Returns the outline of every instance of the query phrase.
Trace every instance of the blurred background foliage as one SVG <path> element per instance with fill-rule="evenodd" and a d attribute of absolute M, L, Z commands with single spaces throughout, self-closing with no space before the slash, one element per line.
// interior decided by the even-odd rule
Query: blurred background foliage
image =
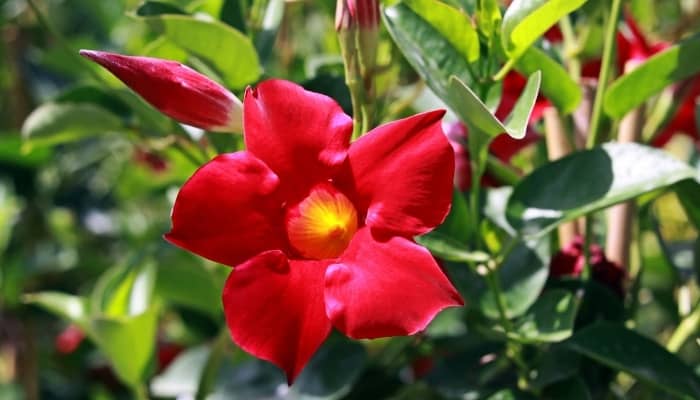
<path fill-rule="evenodd" d="M 233 151 L 242 147 L 241 137 L 204 134 L 211 147 L 200 146 L 203 132 L 189 132 L 145 105 L 110 74 L 78 56 L 78 48 L 99 49 L 180 60 L 221 82 L 240 96 L 245 86 L 265 77 L 279 77 L 302 83 L 306 88 L 332 95 L 348 112 L 352 112 L 333 20 L 334 0 L 294 1 L 268 0 L 173 0 L 145 3 L 140 0 L 0 0 L 0 288 L 0 399 L 130 398 L 146 391 L 157 398 L 192 398 L 204 386 L 213 398 L 346 398 L 350 399 L 515 398 L 517 389 L 498 391 L 514 381 L 514 372 L 505 365 L 505 344 L 479 328 L 489 325 L 478 304 L 443 312 L 423 335 L 358 343 L 334 335 L 317 354 L 291 390 L 280 372 L 268 364 L 251 358 L 231 344 L 223 322 L 220 293 L 228 268 L 197 258 L 162 241 L 162 234 L 169 230 L 169 212 L 179 186 L 213 151 Z M 585 301 L 589 311 L 627 320 L 642 334 L 664 343 L 697 300 L 698 234 L 673 193 L 643 206 L 636 255 L 644 269 L 624 310 L 619 300 L 602 291 Z M 559 399 L 584 381 L 592 398 L 664 398 L 668 395 L 609 369 L 596 369 L 570 351 L 553 345 L 550 352 L 537 354 L 538 375 L 531 382 Z M 379 49 L 379 64 L 386 66 L 377 83 L 381 120 L 390 120 L 440 104 L 425 93 L 420 79 L 383 29 Z M 700 27 L 700 5 L 694 0 L 631 0 L 628 5 L 642 28 L 656 40 L 676 41 Z M 601 53 L 603 29 L 601 14 L 608 0 L 589 0 L 576 16 L 587 39 L 581 57 L 594 57 Z M 234 46 L 220 49 L 216 38 L 226 34 L 215 29 L 211 36 L 189 37 L 176 19 L 161 15 L 196 15 L 198 21 L 218 21 L 247 35 L 228 38 Z M 541 143 L 533 151 L 517 157 L 513 163 L 526 172 L 545 160 Z M 698 166 L 697 152 L 683 136 L 667 148 Z M 696 340 L 689 340 L 678 353 L 688 365 L 700 367 L 700 353 Z M 473 13 L 476 0 L 449 0 L 451 4 Z M 457 285 L 473 283 L 474 277 L 454 275 Z M 27 117 L 42 104 L 46 113 L 28 122 Z M 225 62 L 216 64 L 209 55 L 226 51 Z M 548 262 L 535 263 L 533 274 L 546 272 Z M 22 129 L 31 131 L 31 140 L 22 140 Z M 579 282 L 557 282 L 564 290 Z M 614 390 L 605 391 L 614 375 Z M 253 50 L 257 60 L 242 56 Z"/>

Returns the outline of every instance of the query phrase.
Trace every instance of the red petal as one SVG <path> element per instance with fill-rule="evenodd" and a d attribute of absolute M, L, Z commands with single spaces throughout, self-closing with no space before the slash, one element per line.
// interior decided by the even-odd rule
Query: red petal
<path fill-rule="evenodd" d="M 329 261 L 305 260 L 288 260 L 281 251 L 270 251 L 260 254 L 234 269 L 227 280 L 223 294 L 223 302 L 227 323 L 233 339 L 241 348 L 257 357 L 270 361 L 285 371 L 290 385 L 331 331 L 331 324 L 324 311 L 323 294 L 323 277 Z"/>
<path fill-rule="evenodd" d="M 218 156 L 195 172 L 191 178 L 181 188 L 175 203 L 172 215 L 173 229 L 164 237 L 170 242 L 204 257 L 230 266 L 234 266 L 263 251 L 286 248 L 286 236 L 283 230 L 283 218 L 282 201 L 278 195 L 279 179 L 264 163 L 248 152 L 238 152 Z"/>
<path fill-rule="evenodd" d="M 256 89 L 247 89 L 244 101 L 244 112 L 245 140 L 248 150 L 265 162 L 279 176 L 285 191 L 291 191 L 293 196 L 303 195 L 316 183 L 327 180 L 345 160 L 352 130 L 352 121 L 334 100 L 326 96 L 308 91 L 293 83 L 281 80 L 268 80 L 258 85 Z"/>
<path fill-rule="evenodd" d="M 161 112 L 183 123 L 209 130 L 240 131 L 242 123 L 242 104 L 235 96 L 222 86 L 205 76 L 175 61 L 146 57 L 137 57 L 99 51 L 81 50 L 80 54 L 102 65 L 123 82 Z"/>
<path fill-rule="evenodd" d="M 444 111 L 440 110 L 421 114 L 386 124 L 374 129 L 353 143 L 349 152 L 349 168 L 338 180 L 338 185 L 345 188 L 345 194 L 354 193 L 358 213 L 366 212 L 365 223 L 371 227 L 408 236 L 425 233 L 441 223 L 448 213 L 451 202 L 454 167 L 454 155 L 451 147 L 441 128 L 441 121 Z"/>
<path fill-rule="evenodd" d="M 396 236 L 387 240 L 379 241 L 372 235 L 369 228 L 362 228 L 356 235 L 346 251 L 336 263 L 327 268 L 325 282 L 325 292 L 326 312 L 336 328 L 353 338 L 372 338 L 413 334 L 424 329 L 437 313 L 446 307 L 462 305 L 463 301 L 427 250 L 408 239 Z"/>

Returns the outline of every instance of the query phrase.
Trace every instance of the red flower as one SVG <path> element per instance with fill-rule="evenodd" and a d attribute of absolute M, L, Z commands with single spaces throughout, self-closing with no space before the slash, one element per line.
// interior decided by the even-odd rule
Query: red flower
<path fill-rule="evenodd" d="M 523 91 L 526 85 L 527 81 L 523 76 L 515 71 L 511 71 L 503 78 L 503 90 L 501 100 L 495 114 L 499 119 L 504 120 L 512 110 Z M 550 106 L 550 102 L 540 94 L 537 98 L 529 120 L 532 123 L 539 121 L 542 117 L 545 108 Z"/>
<path fill-rule="evenodd" d="M 54 345 L 56 349 L 59 353 L 65 354 L 69 354 L 75 351 L 79 346 L 85 338 L 85 334 L 76 324 L 71 324 L 59 334 L 55 339 Z"/>
<path fill-rule="evenodd" d="M 230 92 L 222 86 L 203 75 L 177 62 L 153 58 L 128 56 L 101 51 L 81 50 L 80 54 L 102 65 L 123 82 L 161 112 L 180 122 L 211 131 L 240 132 L 242 127 L 242 118 L 241 102 Z"/>
<path fill-rule="evenodd" d="M 446 125 L 445 133 L 453 149 L 455 158 L 455 166 L 454 185 L 463 191 L 471 189 L 471 179 L 472 175 L 471 162 L 467 145 L 467 138 L 468 132 L 466 126 L 459 122 L 454 122 Z M 506 134 L 502 134 L 496 137 L 491 143 L 489 149 L 490 153 L 502 161 L 507 163 L 516 154 L 524 148 L 537 141 L 540 140 L 540 136 L 528 129 L 526 136 L 522 139 L 514 139 Z M 483 175 L 481 185 L 487 187 L 497 187 L 501 183 L 495 178 L 487 173 Z"/>
<path fill-rule="evenodd" d="M 607 287 L 619 296 L 624 298 L 624 283 L 627 276 L 625 270 L 620 266 L 612 261 L 608 260 L 602 248 L 594 243 L 589 246 L 590 252 L 591 278 L 595 281 Z M 565 276 L 572 276 L 576 277 L 580 276 L 585 263 L 583 251 L 584 244 L 582 236 L 576 236 L 573 240 L 553 256 L 550 262 L 550 276 L 557 278 Z"/>
<path fill-rule="evenodd" d="M 697 102 L 700 95 L 700 77 L 695 77 L 690 82 L 685 95 L 674 115 L 664 127 L 662 131 L 652 140 L 652 145 L 661 147 L 668 143 L 676 133 L 681 133 L 691 137 L 695 142 L 700 149 L 700 133 L 697 126 L 695 111 Z"/>
<path fill-rule="evenodd" d="M 579 277 L 584 267 L 583 240 L 582 236 L 576 236 L 575 238 L 552 257 L 550 261 L 550 276 L 554 277 L 571 276 Z"/>
<path fill-rule="evenodd" d="M 172 213 L 173 229 L 166 237 L 170 242 L 206 258 L 235 267 L 224 286 L 223 301 L 227 323 L 234 341 L 243 349 L 284 369 L 291 383 L 334 327 L 353 339 L 413 334 L 423 329 L 440 310 L 464 303 L 427 250 L 415 243 L 411 237 L 428 232 L 443 221 L 449 209 L 454 159 L 440 126 L 443 111 L 428 112 L 380 126 L 351 144 L 352 121 L 333 100 L 283 80 L 269 80 L 246 92 L 244 101 L 245 151 L 221 155 L 203 166 L 182 186 Z"/>

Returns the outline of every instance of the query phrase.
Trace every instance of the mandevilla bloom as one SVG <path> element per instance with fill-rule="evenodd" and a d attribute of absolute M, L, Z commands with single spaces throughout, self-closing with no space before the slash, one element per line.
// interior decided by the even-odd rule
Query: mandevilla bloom
<path fill-rule="evenodd" d="M 235 267 L 226 282 L 223 294 L 224 310 L 232 338 L 241 348 L 284 369 L 291 384 L 333 328 L 352 338 L 372 338 L 413 334 L 422 330 L 442 308 L 464 304 L 461 298 L 428 251 L 414 242 L 413 237 L 430 231 L 444 220 L 450 207 L 454 156 L 440 126 L 444 111 L 428 112 L 380 126 L 350 144 L 352 121 L 334 100 L 283 80 L 269 80 L 247 90 L 244 99 L 244 133 L 247 150 L 218 156 L 200 168 L 180 189 L 172 214 L 172 230 L 165 236 L 171 243 L 214 261 Z"/>
<path fill-rule="evenodd" d="M 660 147 L 665 145 L 677 134 L 684 134 L 690 137 L 695 143 L 700 150 L 700 132 L 697 125 L 696 118 L 696 105 L 700 96 L 700 77 L 693 78 L 685 85 L 676 89 L 676 93 L 685 91 L 678 107 L 673 115 L 665 125 L 662 131 L 652 140 L 652 145 Z"/>
<path fill-rule="evenodd" d="M 596 244 L 591 244 L 589 247 L 590 254 L 591 278 L 595 281 L 608 288 L 620 297 L 624 297 L 624 288 L 627 275 L 625 269 L 607 258 L 602 248 Z M 550 276 L 556 278 L 567 276 L 577 277 L 581 275 L 585 262 L 583 249 L 584 245 L 583 237 L 579 235 L 553 256 L 550 262 Z"/>
<path fill-rule="evenodd" d="M 207 77 L 175 61 L 146 57 L 129 56 L 101 51 L 81 50 L 80 54 L 98 63 L 108 70 L 148 102 L 163 113 L 182 123 L 210 131 L 240 132 L 242 128 L 242 105 L 239 99 L 225 88 Z"/>

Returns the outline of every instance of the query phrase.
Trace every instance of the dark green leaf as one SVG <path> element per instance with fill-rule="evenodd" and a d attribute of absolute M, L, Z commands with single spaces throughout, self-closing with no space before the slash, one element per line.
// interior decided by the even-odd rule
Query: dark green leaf
<path fill-rule="evenodd" d="M 220 19 L 224 22 L 243 33 L 247 33 L 247 28 L 245 18 L 245 1 L 241 0 L 224 0 L 220 12 Z"/>
<path fill-rule="evenodd" d="M 367 355 L 364 347 L 360 344 L 341 337 L 330 337 L 315 354 L 299 376 L 292 387 L 292 392 L 303 398 L 311 398 L 321 400 L 331 400 L 340 398 L 349 392 L 353 384 L 361 374 L 367 361 Z"/>
<path fill-rule="evenodd" d="M 521 55 L 540 37 L 551 27 L 567 14 L 577 9 L 587 1 L 585 0 L 514 0 L 509 6 L 504 15 L 501 30 L 503 47 L 510 58 L 517 58 Z"/>
<path fill-rule="evenodd" d="M 159 272 L 156 284 L 156 292 L 166 300 L 171 302 L 198 310 L 215 317 L 219 316 L 221 311 L 221 298 L 220 293 L 221 289 L 215 282 L 215 276 L 208 270 L 194 262 L 186 263 L 176 262 L 159 263 Z M 187 256 L 184 260 L 191 260 Z"/>
<path fill-rule="evenodd" d="M 141 17 L 152 16 L 156 16 L 164 14 L 179 14 L 183 15 L 186 14 L 185 11 L 172 4 L 158 1 L 147 1 L 142 4 L 136 9 L 136 15 Z"/>
<path fill-rule="evenodd" d="M 265 9 L 263 18 L 262 29 L 255 37 L 255 46 L 262 62 L 266 63 L 273 52 L 274 46 L 278 31 L 284 15 L 285 8 L 285 4 L 284 0 L 269 0 Z"/>
<path fill-rule="evenodd" d="M 610 323 L 600 323 L 588 327 L 575 334 L 567 343 L 568 347 L 600 363 L 625 372 L 653 386 L 660 388 L 683 398 L 694 399 L 700 398 L 700 381 L 692 369 L 675 356 L 655 342 L 621 325 Z"/>
<path fill-rule="evenodd" d="M 697 61 L 697 56 L 700 52 L 700 33 L 685 40 L 648 59 L 632 71 L 624 75 L 611 84 L 605 94 L 604 103 L 605 112 L 613 118 L 620 118 L 633 109 L 644 103 L 652 96 L 658 93 L 664 88 L 675 82 L 688 78 L 700 71 L 700 65 Z"/>
<path fill-rule="evenodd" d="M 697 200 L 700 199 L 700 183 L 694 180 L 689 180 L 678 183 L 674 188 L 679 200 L 683 207 L 687 216 L 697 229 L 700 229 L 700 202 Z"/>
<path fill-rule="evenodd" d="M 509 318 L 517 317 L 525 313 L 528 309 L 537 299 L 545 284 L 548 274 L 548 254 L 546 246 L 539 244 L 527 245 L 520 242 L 497 269 L 497 273 L 506 303 L 506 313 Z M 492 319 L 499 319 L 499 313 L 495 297 L 486 284 L 484 278 L 463 264 L 448 263 L 447 266 L 458 288 L 464 296 L 467 303 L 480 309 L 483 314 Z"/>
<path fill-rule="evenodd" d="M 633 143 L 609 143 L 595 149 L 577 152 L 537 169 L 518 184 L 509 199 L 507 210 L 507 217 L 510 224 L 523 235 L 539 236 L 546 233 L 561 223 L 614 204 L 635 198 L 646 193 L 665 188 L 682 180 L 695 177 L 695 171 L 686 164 L 676 159 L 664 151 Z"/>
<path fill-rule="evenodd" d="M 567 380 L 558 382 L 546 388 L 543 392 L 543 398 L 550 399 L 584 400 L 592 400 L 591 395 L 584 381 L 579 377 L 573 377 Z"/>
<path fill-rule="evenodd" d="M 515 334 L 514 335 L 515 339 L 525 342 L 557 342 L 568 338 L 572 333 L 574 322 L 576 315 L 577 303 L 573 294 L 567 290 L 559 289 L 550 289 L 543 293 L 521 319 L 517 321 Z"/>

